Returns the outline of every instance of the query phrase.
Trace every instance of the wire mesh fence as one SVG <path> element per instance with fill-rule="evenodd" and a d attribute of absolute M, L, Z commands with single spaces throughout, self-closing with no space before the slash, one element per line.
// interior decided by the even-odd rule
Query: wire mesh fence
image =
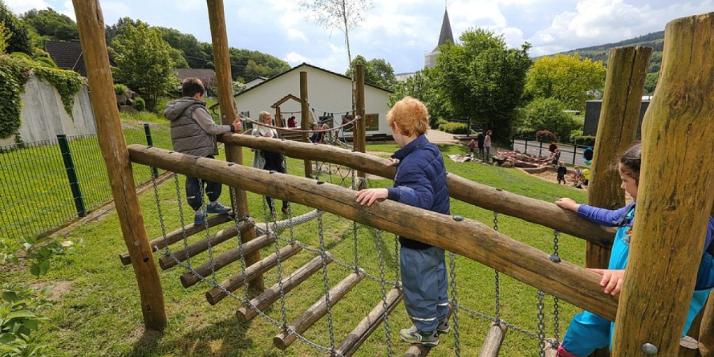
<path fill-rule="evenodd" d="M 109 179 L 96 135 L 67 136 L 59 135 L 53 139 L 34 142 L 24 142 L 8 146 L 0 146 L 0 238 L 29 239 L 48 233 L 74 219 L 84 215 L 112 200 Z M 124 129 L 126 144 L 147 144 L 147 127 L 155 146 L 166 148 L 171 147 L 168 129 L 162 126 L 133 126 Z M 134 164 L 134 175 L 137 186 L 150 180 L 152 173 L 150 168 Z"/>

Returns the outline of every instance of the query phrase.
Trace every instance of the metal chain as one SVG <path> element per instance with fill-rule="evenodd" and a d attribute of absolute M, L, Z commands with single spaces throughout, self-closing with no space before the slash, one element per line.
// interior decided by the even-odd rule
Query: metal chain
<path fill-rule="evenodd" d="M 353 248 L 354 268 L 355 272 L 358 272 L 360 268 L 359 266 L 358 245 L 358 226 L 356 221 L 352 221 Z M 352 190 L 357 190 L 356 175 L 355 171 L 352 169 L 351 176 L 351 184 Z"/>
<path fill-rule="evenodd" d="M 454 253 L 449 252 L 450 268 L 450 276 L 452 309 L 451 314 L 453 319 L 454 325 L 454 347 L 456 357 L 461 355 L 460 341 L 459 324 L 458 311 L 459 309 L 458 300 L 456 278 L 456 258 Z"/>
<path fill-rule="evenodd" d="M 323 286 L 325 293 L 325 299 L 327 310 L 328 326 L 328 330 L 330 341 L 330 346 L 333 351 L 335 346 L 335 341 L 333 321 L 331 309 L 330 289 L 328 276 L 327 261 L 326 263 L 327 256 L 325 248 L 323 224 L 322 215 L 317 217 L 318 223 L 318 231 L 320 248 L 320 252 L 322 259 L 323 282 Z"/>
<path fill-rule="evenodd" d="M 385 332 L 387 352 L 387 356 L 393 356 L 393 351 L 391 333 L 388 317 L 387 295 L 385 285 L 385 259 L 383 250 L 387 247 L 383 244 L 382 247 L 377 247 L 379 263 L 380 275 L 380 286 L 382 298 L 382 307 L 384 311 L 383 317 L 383 321 Z M 375 234 L 376 242 L 381 243 L 381 230 L 375 228 Z"/>
<path fill-rule="evenodd" d="M 236 235 L 237 241 L 237 248 L 239 252 L 240 258 L 240 270 L 242 276 L 246 276 L 247 263 L 246 262 L 243 242 L 242 241 L 242 234 Z M 248 289 L 243 289 L 243 295 L 242 299 L 238 299 L 245 305 L 248 306 L 252 305 L 250 303 L 249 293 Z M 231 195 L 231 199 L 233 207 L 238 207 L 237 193 L 237 189 L 232 188 L 230 189 Z M 234 222 L 237 229 L 240 221 L 239 220 L 238 213 L 234 211 Z M 224 290 L 222 286 L 218 285 Z"/>
<path fill-rule="evenodd" d="M 208 255 L 209 261 L 211 268 L 211 277 L 212 281 L 217 283 L 213 253 L 213 245 L 210 238 L 207 209 L 208 203 L 208 199 L 206 191 L 205 192 L 204 182 L 202 179 L 198 179 L 199 185 L 200 187 L 201 207 L 198 209 L 201 210 L 203 215 L 203 224 L 205 232 L 205 239 L 207 243 L 208 249 Z"/>
<path fill-rule="evenodd" d="M 184 251 L 187 251 L 188 247 L 188 236 L 185 227 L 186 227 L 183 209 L 183 201 L 182 196 L 180 191 L 180 187 L 178 175 L 174 173 L 174 184 L 176 193 L 179 215 L 179 222 L 181 227 L 182 233 L 182 239 Z M 187 256 L 186 263 L 190 270 L 194 268 L 192 268 L 191 257 Z M 166 244 L 165 251 L 170 253 L 170 248 Z M 184 178 L 188 180 L 188 177 Z"/>
<path fill-rule="evenodd" d="M 544 292 L 539 290 L 537 293 L 538 302 L 537 303 L 537 307 L 538 311 L 537 316 L 537 329 L 539 344 L 539 353 L 541 357 L 545 357 L 545 337 L 544 314 Z"/>
<path fill-rule="evenodd" d="M 500 324 L 500 312 L 501 308 L 500 297 L 500 275 L 498 271 L 494 269 L 495 277 L 495 322 Z M 493 213 L 493 228 L 497 233 L 499 229 L 498 213 L 495 210 Z"/>
<path fill-rule="evenodd" d="M 560 330 L 559 323 L 559 298 L 554 296 L 553 301 L 554 305 L 553 306 L 554 310 L 553 311 L 553 321 L 554 339 L 552 347 L 557 348 L 559 344 L 560 339 L 559 330 Z M 559 232 L 556 230 L 554 230 L 554 237 L 553 241 L 554 245 L 554 251 L 553 255 L 559 259 Z"/>
<path fill-rule="evenodd" d="M 400 276 L 400 271 L 401 267 L 400 262 L 400 244 L 398 235 L 394 234 L 394 243 L 395 251 L 394 249 L 395 259 L 396 268 L 395 271 L 396 271 L 395 276 L 395 285 L 401 283 Z"/>
<path fill-rule="evenodd" d="M 283 270 L 280 250 L 277 241 L 273 244 L 275 250 L 276 260 L 276 266 L 278 273 L 278 282 L 281 307 L 281 317 L 283 324 L 283 330 L 286 331 L 288 326 L 285 295 L 283 280 Z M 265 229 L 266 235 L 274 234 L 276 237 L 279 236 L 279 231 L 271 232 L 268 228 L 269 222 L 272 218 L 272 222 L 275 226 L 277 220 L 275 215 L 270 214 L 266 208 L 267 204 L 265 197 L 263 201 L 266 228 Z M 277 204 L 277 202 L 273 202 L 273 206 Z M 288 213 L 290 213 L 289 208 L 288 209 Z"/>

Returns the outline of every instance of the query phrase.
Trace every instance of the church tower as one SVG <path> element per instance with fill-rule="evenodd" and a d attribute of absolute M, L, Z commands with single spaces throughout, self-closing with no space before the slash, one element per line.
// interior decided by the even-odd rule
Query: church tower
<path fill-rule="evenodd" d="M 440 54 L 439 47 L 446 43 L 454 43 L 453 35 L 447 10 L 445 6 L 445 10 L 437 46 L 435 47 L 433 51 L 425 56 L 425 67 L 428 68 L 434 67 L 436 64 L 437 58 Z"/>

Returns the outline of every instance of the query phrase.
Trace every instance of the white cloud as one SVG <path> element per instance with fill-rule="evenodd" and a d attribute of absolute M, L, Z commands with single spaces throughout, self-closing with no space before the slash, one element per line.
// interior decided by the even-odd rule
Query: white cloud
<path fill-rule="evenodd" d="M 50 6 L 46 1 L 42 0 L 4 0 L 5 4 L 16 14 L 19 15 L 29 10 L 34 9 L 45 9 Z"/>
<path fill-rule="evenodd" d="M 306 63 L 310 63 L 311 61 L 306 57 L 296 52 L 289 52 L 284 58 L 284 60 L 288 62 L 291 66 L 294 66 L 300 64 L 304 62 Z"/>
<path fill-rule="evenodd" d="M 114 1 L 102 1 L 101 5 L 104 18 L 104 21 L 107 25 L 116 23 L 118 19 L 126 16 L 132 17 L 132 11 L 126 3 Z"/>

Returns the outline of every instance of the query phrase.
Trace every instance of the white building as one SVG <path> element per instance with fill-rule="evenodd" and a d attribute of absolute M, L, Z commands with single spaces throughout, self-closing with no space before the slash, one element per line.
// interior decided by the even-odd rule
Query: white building
<path fill-rule="evenodd" d="M 300 89 L 300 72 L 307 72 L 308 96 L 308 101 L 311 113 L 310 121 L 324 121 L 331 125 L 340 125 L 344 117 L 350 115 L 352 108 L 351 78 L 343 75 L 305 63 L 303 63 L 283 73 L 255 85 L 243 91 L 235 96 L 238 111 L 256 120 L 260 111 L 267 111 L 274 115 L 278 106 L 281 114 L 281 122 L 283 126 L 287 126 L 287 119 L 294 114 L 299 127 L 301 122 Z M 392 92 L 382 88 L 365 84 L 365 106 L 367 125 L 367 136 L 382 135 L 391 135 L 391 131 L 386 122 L 386 115 L 389 109 L 389 97 Z M 334 123 L 330 118 L 334 118 Z"/>

